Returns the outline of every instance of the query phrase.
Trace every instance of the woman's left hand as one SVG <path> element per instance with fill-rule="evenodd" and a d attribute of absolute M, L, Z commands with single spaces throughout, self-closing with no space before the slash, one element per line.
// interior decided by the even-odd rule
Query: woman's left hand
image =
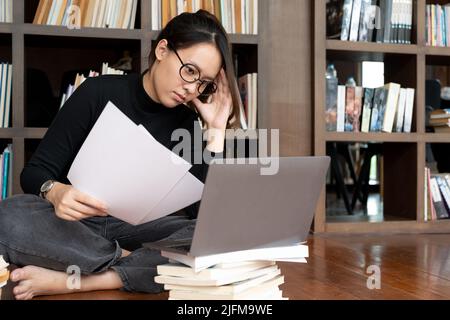
<path fill-rule="evenodd" d="M 197 98 L 192 101 L 201 115 L 208 129 L 214 129 L 225 130 L 227 126 L 227 123 L 232 111 L 232 99 L 228 81 L 224 69 L 221 69 L 218 80 L 217 87 L 217 91 L 211 96 L 210 102 L 204 103 Z"/>

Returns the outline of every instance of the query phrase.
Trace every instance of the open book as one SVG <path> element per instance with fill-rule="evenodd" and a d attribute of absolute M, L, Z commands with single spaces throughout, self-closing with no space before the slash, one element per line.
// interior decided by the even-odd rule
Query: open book
<path fill-rule="evenodd" d="M 73 162 L 68 174 L 68 179 L 75 188 L 106 203 L 109 209 L 108 214 L 134 225 L 152 221 L 180 210 L 200 200 L 203 190 L 203 183 L 187 171 L 192 167 L 189 163 L 158 142 L 142 125 L 137 125 L 117 108 L 113 103 L 109 102 L 106 106 L 84 142 Z"/>

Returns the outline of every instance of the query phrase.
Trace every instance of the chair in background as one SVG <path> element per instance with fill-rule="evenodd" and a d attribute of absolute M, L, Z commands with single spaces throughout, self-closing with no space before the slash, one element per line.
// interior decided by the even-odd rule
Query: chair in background
<path fill-rule="evenodd" d="M 346 210 L 349 215 L 353 215 L 353 210 L 350 199 L 350 193 L 345 183 L 344 174 L 345 170 L 344 166 L 347 165 L 349 172 L 350 176 L 354 182 L 358 181 L 355 170 L 355 165 L 353 157 L 351 153 L 350 147 L 350 143 L 346 143 L 328 142 L 327 145 L 327 155 L 329 155 L 331 159 L 331 176 L 336 182 L 336 191 L 337 197 L 343 199 Z M 358 199 L 362 200 L 362 194 L 358 191 L 356 195 Z M 341 161 L 342 158 L 345 161 Z"/>

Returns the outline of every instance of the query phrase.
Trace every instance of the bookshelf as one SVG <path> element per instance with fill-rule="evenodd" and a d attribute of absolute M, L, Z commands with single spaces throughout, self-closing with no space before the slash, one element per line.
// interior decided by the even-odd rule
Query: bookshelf
<path fill-rule="evenodd" d="M 151 0 L 140 0 L 138 4 L 135 29 L 118 29 L 90 28 L 71 29 L 61 26 L 37 25 L 31 23 L 40 0 L 13 0 L 13 23 L 0 23 L 0 56 L 2 60 L 13 64 L 13 74 L 11 116 L 11 128 L 0 128 L 0 147 L 11 142 L 13 146 L 12 177 L 14 194 L 23 193 L 20 184 L 20 172 L 47 131 L 50 118 L 45 125 L 33 123 L 33 113 L 37 111 L 29 109 L 29 102 L 27 82 L 27 68 L 36 68 L 45 70 L 52 85 L 55 97 L 60 99 L 59 92 L 62 73 L 68 70 L 90 68 L 100 69 L 102 62 L 114 63 L 122 57 L 123 50 L 129 50 L 133 59 L 132 72 L 141 72 L 148 68 L 147 58 L 153 43 L 160 31 L 151 29 Z M 230 38 L 233 45 L 233 51 L 238 54 L 240 73 L 258 72 L 262 79 L 271 70 L 257 57 L 262 57 L 270 44 L 259 35 L 265 33 L 266 24 L 261 23 L 267 16 L 269 4 L 261 0 L 258 8 L 259 24 L 258 35 L 240 34 L 231 34 Z M 267 103 L 259 97 L 269 83 L 261 79 L 258 84 L 258 118 L 262 119 Z M 235 138 L 246 139 L 246 135 Z"/>
<path fill-rule="evenodd" d="M 314 45 L 314 155 L 325 155 L 327 142 L 377 142 L 383 144 L 383 210 L 385 215 L 393 215 L 394 219 L 386 219 L 379 222 L 357 221 L 338 222 L 327 219 L 326 192 L 322 192 L 315 216 L 314 229 L 317 233 L 432 233 L 450 232 L 450 220 L 443 220 L 424 222 L 424 169 L 426 164 L 425 151 L 427 143 L 450 143 L 450 134 L 438 134 L 425 132 L 425 86 L 427 65 L 440 64 L 450 65 L 450 48 L 426 46 L 425 29 L 426 5 L 433 3 L 450 3 L 450 1 L 436 1 L 414 0 L 413 4 L 414 10 L 412 32 L 412 44 L 395 44 L 352 42 L 328 39 L 326 32 L 326 0 L 314 1 L 313 9 L 314 21 L 313 41 Z M 327 60 L 340 61 L 354 65 L 362 61 L 383 61 L 385 65 L 385 82 L 398 82 L 404 87 L 415 88 L 415 98 L 412 129 L 412 133 L 377 133 L 327 132 L 325 128 L 325 114 L 326 92 L 325 72 Z"/>

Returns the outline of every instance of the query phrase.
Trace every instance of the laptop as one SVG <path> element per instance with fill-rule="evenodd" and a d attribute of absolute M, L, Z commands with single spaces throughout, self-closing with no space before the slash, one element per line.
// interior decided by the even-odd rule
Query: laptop
<path fill-rule="evenodd" d="M 253 163 L 247 158 L 245 164 L 241 164 L 235 159 L 228 164 L 210 163 L 196 222 L 171 236 L 160 241 L 142 244 L 144 247 L 188 254 L 192 256 L 201 256 L 252 249 L 295 245 L 306 241 L 313 219 L 320 192 L 324 186 L 330 157 L 285 157 L 254 159 Z M 262 174 L 267 167 L 269 162 L 276 170 L 276 174 Z"/>

